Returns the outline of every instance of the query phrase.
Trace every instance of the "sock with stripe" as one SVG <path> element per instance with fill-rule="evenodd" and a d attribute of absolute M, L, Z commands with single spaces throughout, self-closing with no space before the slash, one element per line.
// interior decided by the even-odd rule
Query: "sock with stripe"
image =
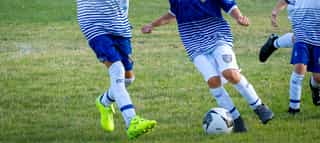
<path fill-rule="evenodd" d="M 223 108 L 229 111 L 231 114 L 233 118 L 233 119 L 237 119 L 240 115 L 239 111 L 236 108 L 233 103 L 233 102 L 230 97 L 226 90 L 222 87 L 217 87 L 219 88 L 211 88 L 210 91 L 213 97 L 216 99 L 218 106 Z"/>
<path fill-rule="evenodd" d="M 104 92 L 100 99 L 100 102 L 106 107 L 110 106 L 113 102 L 115 102 L 114 98 L 111 93 L 109 88 L 106 92 Z"/>
<path fill-rule="evenodd" d="M 280 48 L 292 48 L 293 46 L 293 41 L 292 36 L 293 38 L 293 33 L 287 33 L 283 35 L 275 40 L 273 44 L 275 46 L 273 47 Z"/>
<path fill-rule="evenodd" d="M 114 98 L 109 88 L 108 90 L 104 92 L 100 99 L 100 102 L 106 107 L 110 106 L 113 102 L 115 102 Z M 125 78 L 125 86 L 126 88 L 130 86 L 133 82 L 135 79 L 135 77 L 131 78 Z"/>
<path fill-rule="evenodd" d="M 109 73 L 111 81 L 110 91 L 112 94 L 118 107 L 122 113 L 122 115 L 125 121 L 126 125 L 126 127 L 129 127 L 130 122 L 132 118 L 136 115 L 134 107 L 130 98 L 129 94 L 126 89 L 125 84 L 125 80 L 124 75 L 125 71 L 122 63 L 118 61 L 112 64 L 109 69 Z"/>
<path fill-rule="evenodd" d="M 261 99 L 258 97 L 256 92 L 251 84 L 247 81 L 245 77 L 241 75 L 240 82 L 236 84 L 233 85 L 236 89 L 246 100 L 252 109 L 256 109 L 256 107 L 262 104 Z"/>
<path fill-rule="evenodd" d="M 294 109 L 298 109 L 300 108 L 300 104 L 302 88 L 302 84 L 304 77 L 304 75 L 297 74 L 296 72 L 293 72 L 291 76 L 290 83 L 290 105 L 289 103 L 290 108 Z"/>

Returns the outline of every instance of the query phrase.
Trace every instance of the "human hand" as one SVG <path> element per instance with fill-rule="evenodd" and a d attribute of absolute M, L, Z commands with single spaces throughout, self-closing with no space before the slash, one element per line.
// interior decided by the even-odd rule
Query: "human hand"
<path fill-rule="evenodd" d="M 141 31 L 143 34 L 147 34 L 152 33 L 153 28 L 152 24 L 148 24 L 144 25 L 141 29 Z"/>
<path fill-rule="evenodd" d="M 241 16 L 237 19 L 237 23 L 243 26 L 247 26 L 246 27 L 250 25 L 250 22 L 248 17 L 244 16 Z"/>

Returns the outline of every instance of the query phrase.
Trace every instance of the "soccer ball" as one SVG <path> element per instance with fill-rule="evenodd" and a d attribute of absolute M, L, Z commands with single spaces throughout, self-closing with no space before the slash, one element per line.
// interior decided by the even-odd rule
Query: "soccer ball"
<path fill-rule="evenodd" d="M 203 124 L 202 125 L 205 133 L 208 134 L 218 134 L 229 133 L 232 131 L 233 127 L 233 120 L 231 115 L 226 109 L 222 108 L 211 108 L 206 114 L 203 120 Z"/>

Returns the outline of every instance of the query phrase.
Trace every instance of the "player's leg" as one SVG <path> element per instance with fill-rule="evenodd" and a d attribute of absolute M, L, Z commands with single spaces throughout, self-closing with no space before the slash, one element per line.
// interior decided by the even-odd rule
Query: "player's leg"
<path fill-rule="evenodd" d="M 110 105 L 112 100 L 116 102 L 121 111 L 127 127 L 129 130 L 132 123 L 141 125 L 137 127 L 138 132 L 137 132 L 132 136 L 129 135 L 129 138 L 134 138 L 144 133 L 150 128 L 150 123 L 153 127 L 155 125 L 154 121 L 147 121 L 136 116 L 135 110 L 129 95 L 125 87 L 125 71 L 123 63 L 121 61 L 121 56 L 114 46 L 116 41 L 116 37 L 108 35 L 102 35 L 97 37 L 90 41 L 90 45 L 95 52 L 99 60 L 107 66 L 108 68 L 111 84 L 108 92 L 113 94 L 104 94 L 101 100 L 98 100 L 97 105 L 99 109 L 101 117 L 101 123 L 103 128 L 108 131 L 112 131 L 113 119 L 111 123 L 112 113 L 106 111 L 111 107 Z"/>
<path fill-rule="evenodd" d="M 319 106 L 320 104 L 320 47 L 313 47 L 311 54 L 312 53 L 311 61 L 308 65 L 308 69 L 307 70 L 313 73 L 309 82 L 310 87 L 312 94 L 313 104 L 317 106 Z"/>
<path fill-rule="evenodd" d="M 273 46 L 278 49 L 279 48 L 291 48 L 293 47 L 294 39 L 294 34 L 292 33 L 287 33 L 283 35 L 278 38 L 273 42 Z"/>
<path fill-rule="evenodd" d="M 283 35 L 278 38 L 273 42 L 273 46 L 278 49 L 279 48 L 293 48 L 294 42 L 294 34 L 292 32 L 288 32 L 290 33 L 287 33 Z M 291 24 L 292 22 L 292 18 L 294 11 L 294 5 L 290 4 L 289 4 L 287 8 L 288 12 L 288 20 L 289 20 Z"/>
<path fill-rule="evenodd" d="M 320 104 L 320 73 L 313 73 L 313 75 L 311 77 L 309 84 L 312 94 L 310 95 L 312 95 L 313 103 L 314 105 L 319 106 Z"/>
<path fill-rule="evenodd" d="M 124 82 L 126 87 L 130 85 L 133 81 L 134 80 L 133 65 L 133 61 L 130 56 L 132 54 L 132 50 L 130 38 L 120 37 L 116 37 L 115 45 L 116 45 L 117 52 L 120 54 L 121 58 L 121 63 L 123 64 L 125 72 L 124 73 L 124 78 L 125 78 Z M 127 134 L 130 140 L 138 137 L 150 131 L 151 131 L 151 129 L 155 127 L 157 121 L 153 120 L 149 120 L 142 118 L 138 116 L 134 116 L 127 125 Z"/>
<path fill-rule="evenodd" d="M 135 80 L 135 76 L 133 70 L 126 70 L 125 73 L 125 84 L 126 88 L 130 86 L 134 81 Z"/>
<path fill-rule="evenodd" d="M 134 82 L 135 78 L 135 76 L 133 70 L 133 62 L 129 62 L 129 60 L 123 58 L 122 61 L 123 64 L 125 68 L 125 87 L 127 88 Z M 112 92 L 108 89 L 104 94 L 105 94 L 105 96 L 101 96 L 103 103 L 104 101 L 106 105 L 107 105 L 111 103 L 115 101 L 114 100 Z M 108 64 L 109 66 L 112 64 Z"/>
<path fill-rule="evenodd" d="M 116 50 L 117 50 L 121 57 L 121 62 L 123 63 L 125 70 L 125 83 L 126 87 L 127 87 L 133 83 L 135 79 L 135 76 L 133 70 L 134 63 L 131 57 L 132 51 L 131 41 L 130 38 L 120 37 L 116 37 L 115 46 Z"/>
<path fill-rule="evenodd" d="M 215 68 L 216 66 L 214 59 L 211 58 L 206 55 L 198 55 L 193 61 L 193 62 L 198 70 L 203 76 L 209 87 L 211 93 L 214 98 L 216 99 L 218 106 L 223 108 L 229 111 L 231 114 L 234 120 L 235 125 L 234 130 L 236 132 L 243 132 L 247 131 L 247 130 L 238 110 L 237 110 L 232 101 L 229 95 L 225 89 L 224 89 L 221 77 Z"/>
<path fill-rule="evenodd" d="M 116 102 L 118 106 L 119 107 L 126 124 L 128 138 L 130 139 L 134 139 L 146 133 L 151 131 L 155 126 L 157 121 L 153 120 L 148 120 L 136 115 L 135 110 L 125 86 L 124 78 L 125 72 L 124 68 L 121 69 L 121 76 L 122 75 L 124 75 L 120 78 L 115 78 L 110 82 L 112 82 L 112 87 L 111 85 L 110 89 L 113 93 Z M 120 77 L 120 74 L 115 74 L 120 72 L 116 71 L 112 71 L 112 66 L 120 64 L 123 68 L 123 66 L 122 62 L 118 61 L 118 62 L 111 64 L 113 65 L 109 68 L 110 70 L 110 75 L 114 74 Z"/>
<path fill-rule="evenodd" d="M 108 61 L 112 61 L 114 62 L 120 59 L 116 52 L 115 51 L 113 45 L 113 41 L 111 37 L 112 36 L 104 35 L 100 35 L 102 36 L 98 36 L 93 39 L 89 41 L 89 44 L 92 49 L 95 53 L 100 62 L 104 63 L 107 67 L 111 67 L 112 66 L 112 62 L 108 62 Z M 113 131 L 114 129 L 114 123 L 113 119 L 114 109 L 112 104 L 116 101 L 113 95 L 111 90 L 108 90 L 96 99 L 96 105 L 97 107 L 100 112 L 100 120 L 102 128 L 106 131 Z"/>
<path fill-rule="evenodd" d="M 290 101 L 289 108 L 288 112 L 291 114 L 295 114 L 299 112 L 300 112 L 300 103 L 301 99 L 302 85 L 305 73 L 306 73 L 307 69 L 307 65 L 309 61 L 309 53 L 307 44 L 302 43 L 298 42 L 299 43 L 295 43 L 292 53 L 291 62 L 294 66 L 294 70 L 291 75 L 290 84 Z"/>
<path fill-rule="evenodd" d="M 292 33 L 287 33 L 279 37 L 277 35 L 273 34 L 271 34 L 265 43 L 260 50 L 259 56 L 259 60 L 262 62 L 264 62 L 270 57 L 273 52 L 279 48 L 292 48 L 294 43 L 294 34 Z M 294 5 L 290 4 L 289 4 L 287 8 L 288 10 L 288 18 L 291 23 L 292 20 L 292 16 L 294 12 Z"/>
<path fill-rule="evenodd" d="M 132 68 L 129 68 L 133 66 L 133 65 L 127 62 L 123 62 L 124 60 L 122 60 L 122 64 L 123 63 L 126 71 L 125 72 L 125 86 L 126 88 L 130 86 L 134 81 L 135 80 L 135 76 Z M 114 101 L 113 94 L 109 89 L 103 93 L 104 94 L 100 97 L 101 102 L 105 103 L 104 104 L 104 105 L 108 105 L 113 103 Z M 108 65 L 108 67 L 112 64 L 110 63 L 104 63 Z"/>
<path fill-rule="evenodd" d="M 264 45 L 262 46 L 260 50 L 259 57 L 260 62 L 264 62 L 271 56 L 273 52 L 279 48 L 292 48 L 293 46 L 294 41 L 294 37 L 293 33 L 287 33 L 281 36 L 280 37 L 274 34 L 271 34 L 268 38 Z"/>
<path fill-rule="evenodd" d="M 299 113 L 300 111 L 301 94 L 302 90 L 302 85 L 304 77 L 306 70 L 306 65 L 302 63 L 296 63 L 298 64 L 294 64 L 294 70 L 291 75 L 290 82 L 290 96 L 288 113 L 293 114 Z"/>
<path fill-rule="evenodd" d="M 218 48 L 214 51 L 213 56 L 215 58 L 218 64 L 219 70 L 228 81 L 233 84 L 233 85 L 236 89 L 246 100 L 250 106 L 256 113 L 264 124 L 268 122 L 268 121 L 272 119 L 273 115 L 272 111 L 265 105 L 263 104 L 261 100 L 258 96 L 252 85 L 248 82 L 244 76 L 240 74 L 235 55 L 232 49 L 233 48 L 226 44 L 222 44 L 218 46 Z"/>
<path fill-rule="evenodd" d="M 278 49 L 274 46 L 273 42 L 274 44 L 274 42 L 278 37 L 279 36 L 275 34 L 271 34 L 268 38 L 264 45 L 261 48 L 259 54 L 259 58 L 260 62 L 265 62 L 274 51 Z"/>

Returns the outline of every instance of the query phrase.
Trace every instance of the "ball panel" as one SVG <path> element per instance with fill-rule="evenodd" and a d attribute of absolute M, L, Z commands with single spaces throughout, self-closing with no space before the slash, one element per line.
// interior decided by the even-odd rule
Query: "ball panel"
<path fill-rule="evenodd" d="M 230 114 L 226 109 L 220 108 L 211 108 L 206 114 L 203 120 L 203 128 L 206 134 L 216 134 L 229 133 L 232 131 L 233 127 L 233 120 Z"/>

